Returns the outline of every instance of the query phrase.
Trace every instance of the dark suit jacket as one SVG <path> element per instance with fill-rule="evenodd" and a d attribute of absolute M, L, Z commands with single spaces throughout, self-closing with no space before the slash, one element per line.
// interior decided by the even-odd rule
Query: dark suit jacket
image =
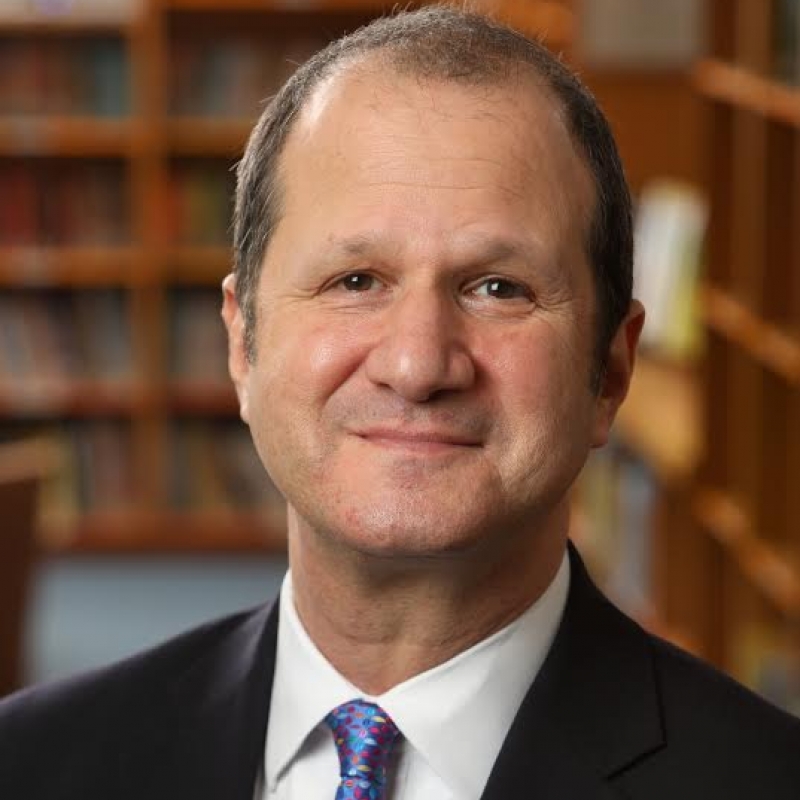
<path fill-rule="evenodd" d="M 488 781 L 483 800 L 514 798 L 537 800 L 800 800 L 800 722 L 762 702 L 746 690 L 687 655 L 649 635 L 611 605 L 592 584 L 573 549 L 571 587 L 565 614 L 549 655 L 521 707 Z M 13 800 L 252 800 L 255 780 L 263 757 L 276 645 L 277 609 L 273 606 L 227 618 L 183 635 L 151 651 L 89 675 L 23 692 L 0 703 L 0 799 Z"/>

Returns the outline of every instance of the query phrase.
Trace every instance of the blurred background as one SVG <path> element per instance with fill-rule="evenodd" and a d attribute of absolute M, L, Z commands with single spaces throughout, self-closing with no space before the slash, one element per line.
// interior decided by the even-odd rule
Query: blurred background
<path fill-rule="evenodd" d="M 228 270 L 232 171 L 261 104 L 301 62 L 326 42 L 392 7 L 376 0 L 0 0 L 0 693 L 116 659 L 203 620 L 274 597 L 286 566 L 282 503 L 258 463 L 227 379 L 218 283 Z M 651 629 L 710 660 L 787 709 L 800 712 L 800 224 L 800 0 L 476 0 L 484 8 L 541 39 L 578 69 L 607 112 L 619 142 L 637 204 L 636 293 L 647 305 L 648 319 L 635 380 L 610 446 L 592 456 L 575 493 L 572 532 L 598 580 L 621 606 Z"/>

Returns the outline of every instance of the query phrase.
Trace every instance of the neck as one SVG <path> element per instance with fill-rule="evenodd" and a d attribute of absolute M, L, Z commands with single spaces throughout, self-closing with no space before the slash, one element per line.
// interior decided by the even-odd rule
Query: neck
<path fill-rule="evenodd" d="M 550 585 L 560 565 L 566 543 L 568 515 L 566 508 L 559 510 L 552 530 L 529 532 L 494 546 L 490 552 L 463 553 L 401 560 L 356 552 L 303 528 L 290 518 L 289 549 L 296 609 L 304 627 L 319 650 L 346 679 L 367 694 L 378 695 L 412 677 L 446 661 L 509 624 L 535 602 Z"/>

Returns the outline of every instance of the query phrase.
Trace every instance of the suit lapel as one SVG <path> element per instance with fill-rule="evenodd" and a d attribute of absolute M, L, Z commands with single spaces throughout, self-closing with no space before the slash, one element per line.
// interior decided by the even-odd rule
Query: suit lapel
<path fill-rule="evenodd" d="M 564 617 L 547 658 L 521 706 L 487 784 L 482 800 L 498 800 L 510 796 L 551 800 L 609 800 L 620 796 L 613 786 L 613 777 L 638 759 L 662 747 L 664 742 L 654 669 L 647 639 L 639 627 L 614 608 L 594 587 L 576 551 L 570 545 L 571 585 Z"/>
<path fill-rule="evenodd" d="M 134 742 L 130 754 L 148 753 L 147 764 L 126 763 L 126 781 L 129 797 L 172 800 L 185 797 L 194 800 L 253 800 L 254 785 L 263 757 L 276 652 L 278 607 L 277 601 L 272 607 L 261 609 L 224 637 L 176 681 L 170 706 L 157 711 L 146 742 Z"/>
<path fill-rule="evenodd" d="M 639 628 L 608 603 L 591 582 L 576 551 L 571 546 L 571 587 L 564 616 L 549 654 L 521 706 L 489 778 L 482 800 L 504 800 L 509 796 L 547 800 L 619 800 L 612 779 L 632 763 L 661 748 L 664 743 L 655 676 L 647 639 Z M 252 800 L 255 780 L 263 757 L 276 652 L 278 619 L 277 604 L 254 613 L 200 658 L 175 684 L 171 698 L 154 713 L 151 727 L 131 732 L 131 747 L 123 759 L 125 797 L 164 800 L 190 796 L 194 800 Z"/>

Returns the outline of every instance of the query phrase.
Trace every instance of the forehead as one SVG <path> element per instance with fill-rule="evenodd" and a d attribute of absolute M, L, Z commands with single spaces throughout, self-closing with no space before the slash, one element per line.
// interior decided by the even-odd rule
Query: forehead
<path fill-rule="evenodd" d="M 369 62 L 349 66 L 319 84 L 305 105 L 288 138 L 281 161 L 280 175 L 285 213 L 303 213 L 311 221 L 320 206 L 330 215 L 332 202 L 345 209 L 347 199 L 356 197 L 372 207 L 380 200 L 387 208 L 401 197 L 406 206 L 419 198 L 423 207 L 428 194 L 435 192 L 438 203 L 444 199 L 449 211 L 470 210 L 473 216 L 503 217 L 509 222 L 547 228 L 549 236 L 583 239 L 594 204 L 594 185 L 583 158 L 577 151 L 560 104 L 546 87 L 530 75 L 517 75 L 504 82 L 466 84 L 398 75 Z"/>

